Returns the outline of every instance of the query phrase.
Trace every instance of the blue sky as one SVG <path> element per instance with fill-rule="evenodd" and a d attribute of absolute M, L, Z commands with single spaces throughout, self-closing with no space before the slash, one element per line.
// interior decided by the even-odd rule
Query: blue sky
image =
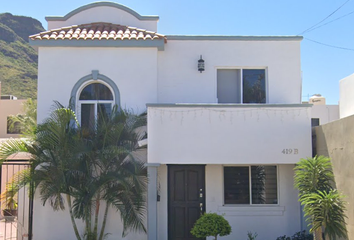
<path fill-rule="evenodd" d="M 142 15 L 159 15 L 158 32 L 162 34 L 209 35 L 297 35 L 319 22 L 323 20 L 317 29 L 301 34 L 304 38 L 301 44 L 301 57 L 303 76 L 303 100 L 307 100 L 312 94 L 319 93 L 326 97 L 328 104 L 337 104 L 339 99 L 339 80 L 354 73 L 354 0 L 338 0 L 334 1 L 314 0 L 223 0 L 216 1 L 206 0 L 119 0 L 118 3 L 128 6 Z M 44 16 L 62 16 L 80 6 L 93 2 L 88 0 L 0 0 L 0 12 L 9 12 L 16 15 L 23 15 L 35 18 L 42 22 L 43 26 L 47 27 Z M 310 41 L 311 40 L 326 44 L 349 49 L 345 50 L 329 47 Z"/>

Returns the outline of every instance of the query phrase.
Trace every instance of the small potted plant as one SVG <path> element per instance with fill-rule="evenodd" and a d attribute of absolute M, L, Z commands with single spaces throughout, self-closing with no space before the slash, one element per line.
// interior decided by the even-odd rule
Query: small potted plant
<path fill-rule="evenodd" d="M 205 238 L 210 236 L 214 236 L 214 240 L 217 240 L 218 235 L 219 236 L 226 236 L 230 234 L 231 232 L 231 227 L 226 219 L 222 216 L 215 213 L 205 213 L 197 220 L 194 226 L 191 231 L 192 235 L 193 235 L 198 238 Z"/>
<path fill-rule="evenodd" d="M 2 193 L 1 194 L 0 198 L 2 206 L 3 206 L 3 216 L 8 217 L 13 217 L 17 216 L 17 189 L 15 185 L 10 183 L 6 185 L 6 190 Z"/>

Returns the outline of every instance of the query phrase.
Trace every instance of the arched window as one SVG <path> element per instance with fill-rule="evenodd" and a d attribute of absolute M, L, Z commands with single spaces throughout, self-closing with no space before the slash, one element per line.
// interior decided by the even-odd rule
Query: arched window
<path fill-rule="evenodd" d="M 88 129 L 94 128 L 96 122 L 102 118 L 108 117 L 111 113 L 115 101 L 115 97 L 112 90 L 110 86 L 106 85 L 103 81 L 91 81 L 90 82 L 86 82 L 86 84 L 82 86 L 80 91 L 78 91 L 78 110 L 80 111 L 79 118 L 82 127 Z"/>

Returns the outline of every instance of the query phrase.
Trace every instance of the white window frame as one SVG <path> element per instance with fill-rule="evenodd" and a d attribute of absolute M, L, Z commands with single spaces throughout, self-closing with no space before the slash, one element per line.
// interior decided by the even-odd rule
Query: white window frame
<path fill-rule="evenodd" d="M 231 207 L 234 206 L 240 207 L 251 206 L 255 206 L 260 207 L 264 206 L 267 207 L 276 206 L 280 206 L 280 201 L 279 196 L 280 196 L 279 192 L 280 188 L 279 169 L 279 165 L 275 164 L 254 164 L 250 165 L 223 165 L 222 172 L 223 179 L 222 177 L 223 189 L 222 193 L 223 199 L 222 198 L 223 204 L 223 206 Z M 252 201 L 252 184 L 251 177 L 252 179 L 251 172 L 251 167 L 253 166 L 274 166 L 276 167 L 277 185 L 277 204 L 253 204 Z M 248 167 L 249 169 L 249 186 L 250 194 L 249 204 L 225 204 L 225 183 L 224 168 L 227 167 Z"/>
<path fill-rule="evenodd" d="M 241 103 L 235 103 L 238 104 L 250 104 L 248 103 L 243 103 L 243 70 L 265 70 L 265 89 L 266 99 L 265 103 L 256 103 L 259 104 L 265 104 L 269 103 L 269 98 L 268 79 L 268 67 L 251 67 L 247 66 L 241 67 L 226 67 L 218 66 L 220 67 L 216 67 L 215 74 L 215 80 L 216 78 L 215 85 L 215 94 L 216 102 L 219 103 L 217 95 L 217 70 L 240 70 L 240 78 L 241 90 Z"/>
<path fill-rule="evenodd" d="M 94 104 L 94 109 L 95 113 L 94 114 L 96 120 L 97 118 L 97 105 L 100 104 L 110 103 L 111 105 L 111 109 L 112 109 L 115 103 L 115 95 L 112 87 L 105 82 L 100 80 L 90 80 L 81 85 L 76 94 L 76 100 L 77 98 L 76 105 L 76 115 L 79 123 L 81 124 L 81 105 L 84 104 Z M 112 94 L 113 98 L 113 100 L 80 100 L 80 95 L 83 89 L 87 86 L 94 83 L 97 83 L 105 85 L 107 87 L 108 87 Z"/>

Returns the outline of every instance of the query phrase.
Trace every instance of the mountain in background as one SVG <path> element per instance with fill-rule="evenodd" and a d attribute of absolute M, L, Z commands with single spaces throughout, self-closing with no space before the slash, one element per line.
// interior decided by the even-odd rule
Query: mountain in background
<path fill-rule="evenodd" d="M 13 95 L 19 98 L 30 98 L 37 99 L 37 70 L 38 62 L 37 64 L 38 57 L 37 52 L 28 44 L 28 36 L 41 32 L 45 30 L 39 21 L 30 17 L 20 16 L 15 16 L 9 13 L 0 14 L 0 71 L 1 95 Z"/>

